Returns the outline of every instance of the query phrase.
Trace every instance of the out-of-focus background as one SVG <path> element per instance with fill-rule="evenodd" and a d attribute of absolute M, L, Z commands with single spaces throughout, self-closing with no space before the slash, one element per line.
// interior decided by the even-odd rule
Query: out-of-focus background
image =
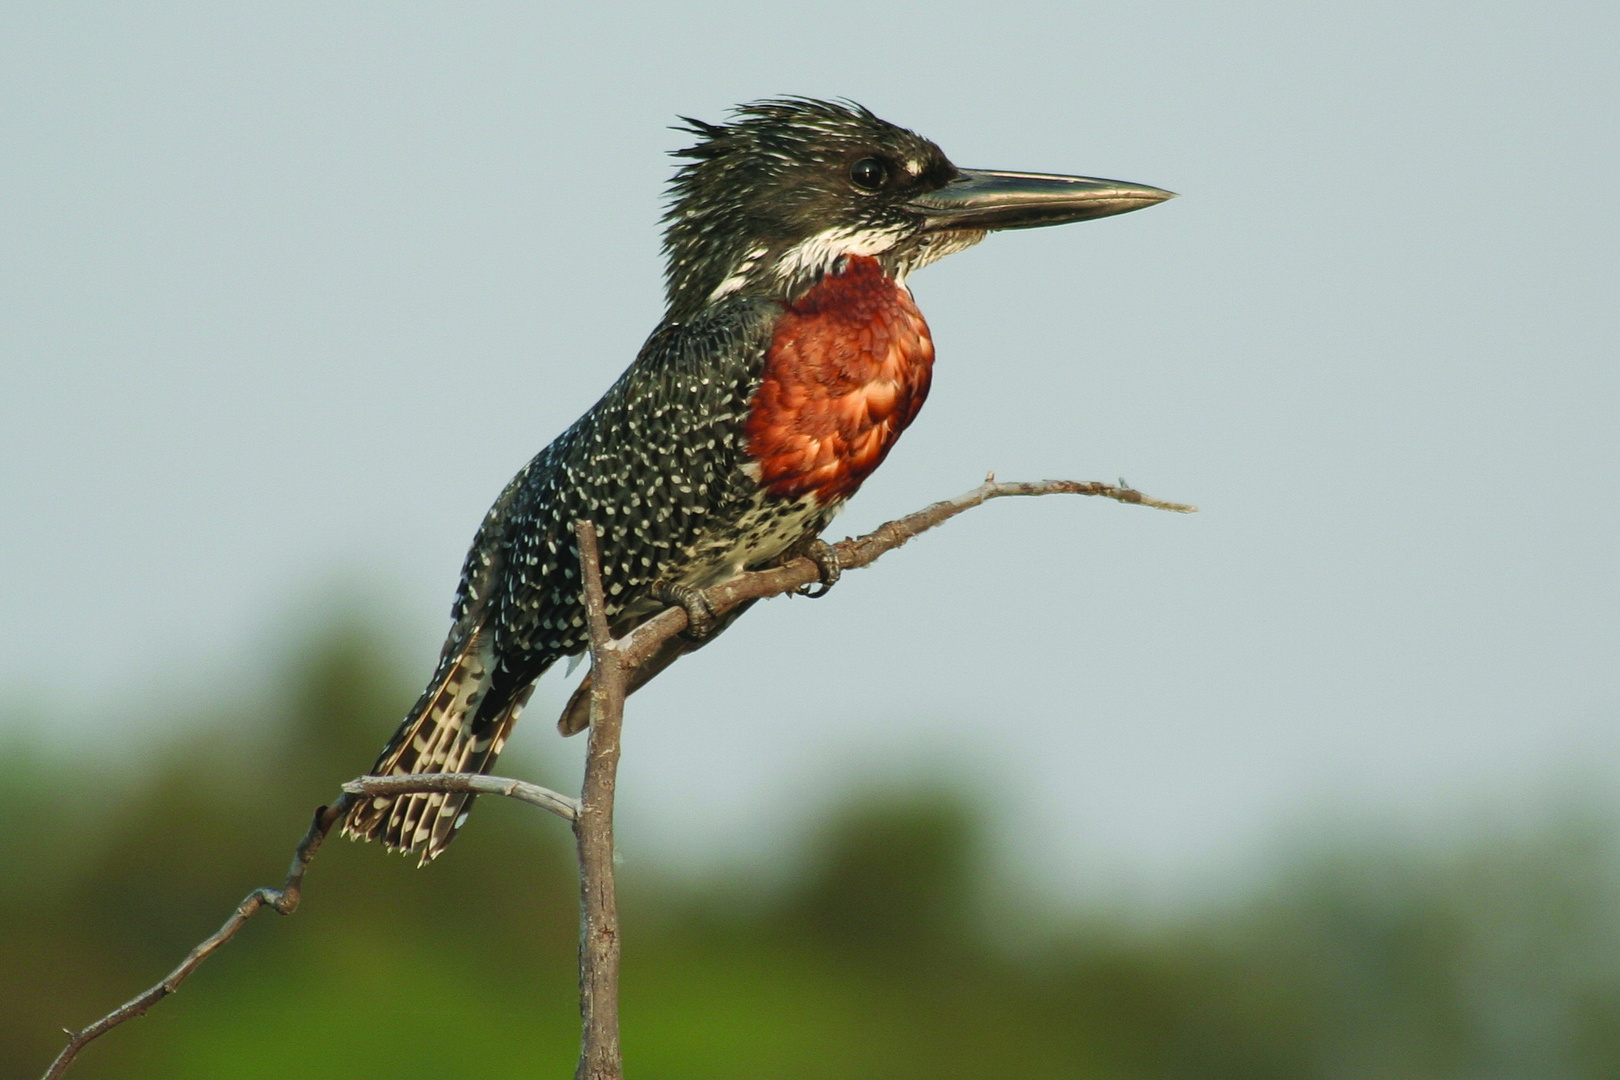
<path fill-rule="evenodd" d="M 833 532 L 855 532 L 982 478 L 1117 478 L 1204 509 L 1189 519 L 1080 499 L 989 505 L 848 579 L 822 604 L 774 601 L 634 700 L 627 730 L 620 819 L 627 900 L 625 1049 L 636 1076 L 1608 1077 L 1620 1070 L 1620 753 L 1616 254 L 1620 247 L 1620 10 L 1601 4 L 999 5 L 72 4 L 18 2 L 0 11 L 0 1078 L 37 1076 L 62 1036 L 158 978 L 254 885 L 276 882 L 310 809 L 369 763 L 434 659 L 465 543 L 501 485 L 625 367 L 661 310 L 657 220 L 677 113 L 718 120 L 732 103 L 785 92 L 850 97 L 937 140 L 961 165 L 1116 176 L 1182 191 L 1184 199 L 1119 219 L 993 238 L 912 280 L 940 350 L 930 406 Z M 486 799 L 449 855 L 426 871 L 343 842 L 322 851 L 295 919 L 264 916 L 171 1002 L 88 1050 L 75 1074 L 92 1077 L 565 1075 L 573 1056 L 573 884 L 562 827 Z M 581 751 L 547 722 L 569 684 L 545 680 L 501 770 L 572 789 Z"/>

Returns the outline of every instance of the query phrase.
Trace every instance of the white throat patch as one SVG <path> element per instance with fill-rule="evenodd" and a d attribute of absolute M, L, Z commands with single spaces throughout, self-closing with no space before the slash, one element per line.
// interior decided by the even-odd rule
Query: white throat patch
<path fill-rule="evenodd" d="M 886 229 L 858 229 L 847 227 L 834 227 L 822 231 L 798 243 L 779 258 L 773 269 L 774 276 L 789 285 L 818 278 L 832 269 L 837 260 L 845 256 L 875 256 L 886 252 L 900 240 L 905 230 L 899 226 Z"/>

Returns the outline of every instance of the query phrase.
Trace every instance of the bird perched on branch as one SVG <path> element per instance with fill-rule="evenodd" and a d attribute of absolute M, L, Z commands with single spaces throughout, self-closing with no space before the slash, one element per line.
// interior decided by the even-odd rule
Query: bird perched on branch
<path fill-rule="evenodd" d="M 699 590 L 737 573 L 803 554 L 821 566 L 821 593 L 838 577 L 837 559 L 817 535 L 884 459 L 928 395 L 934 352 L 929 330 L 906 285 L 910 272 L 980 241 L 990 231 L 1060 224 L 1133 211 L 1172 197 L 1158 188 L 1092 178 L 960 169 L 933 143 L 851 104 L 788 97 L 740 106 L 725 125 L 686 120 L 694 141 L 671 186 L 665 233 L 667 312 L 637 357 L 599 402 L 517 474 L 489 511 L 467 556 L 439 668 L 371 770 L 380 774 L 490 771 L 537 679 L 559 659 L 584 653 L 588 644 L 573 523 L 586 518 L 597 526 L 610 621 L 620 635 L 672 603 L 687 607 L 689 631 L 636 673 L 636 686 L 730 623 L 740 608 L 718 621 L 703 607 Z M 371 798 L 351 810 L 344 832 L 433 859 L 465 821 L 473 796 L 458 792 Z M 589 715 L 583 690 L 572 699 L 559 724 L 566 735 L 583 728 Z"/>

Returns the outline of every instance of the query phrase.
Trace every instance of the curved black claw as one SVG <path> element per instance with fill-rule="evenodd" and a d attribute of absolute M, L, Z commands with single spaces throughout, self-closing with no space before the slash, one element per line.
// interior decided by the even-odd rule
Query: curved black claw
<path fill-rule="evenodd" d="M 670 605 L 677 605 L 685 609 L 688 619 L 688 625 L 681 635 L 693 641 L 702 641 L 716 630 L 715 613 L 700 589 L 659 580 L 652 585 L 650 594 L 653 598 Z"/>
<path fill-rule="evenodd" d="M 809 542 L 801 552 L 803 556 L 812 560 L 818 566 L 819 580 L 812 585 L 801 586 L 794 594 L 811 598 L 819 598 L 826 595 L 841 577 L 842 567 L 837 551 L 833 546 L 818 538 Z"/>

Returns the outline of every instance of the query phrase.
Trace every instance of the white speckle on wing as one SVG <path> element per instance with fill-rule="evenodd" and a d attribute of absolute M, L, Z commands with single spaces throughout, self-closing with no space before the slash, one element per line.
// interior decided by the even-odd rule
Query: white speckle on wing
<path fill-rule="evenodd" d="M 715 288 L 708 298 L 708 302 L 711 303 L 742 288 L 746 283 L 758 260 L 766 254 L 767 249 L 760 247 L 752 250 L 741 260 L 728 277 Z"/>
<path fill-rule="evenodd" d="M 710 540 L 696 546 L 690 562 L 681 575 L 679 583 L 705 589 L 744 570 L 766 565 L 808 536 L 817 535 L 843 507 L 843 499 L 828 505 L 821 504 L 813 494 L 790 500 L 772 497 L 760 490 L 735 524 L 733 533 L 724 540 Z"/>

